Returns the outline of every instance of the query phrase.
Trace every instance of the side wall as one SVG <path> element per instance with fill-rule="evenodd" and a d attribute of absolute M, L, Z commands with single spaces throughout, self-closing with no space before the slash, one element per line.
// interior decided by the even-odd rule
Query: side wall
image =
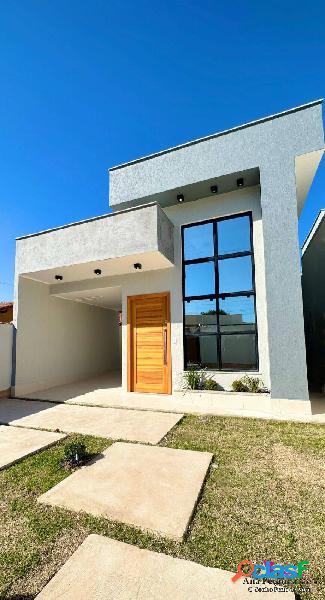
<path fill-rule="evenodd" d="M 117 368 L 119 364 L 119 350 L 117 318 L 115 311 L 107 310 L 50 296 L 48 285 L 20 277 L 18 288 L 19 310 L 17 327 L 16 356 L 17 368 L 15 386 L 15 395 L 19 396 L 54 386 L 79 380 Z"/>
<path fill-rule="evenodd" d="M 0 327 L 0 395 L 2 393 L 9 392 L 11 385 L 12 356 L 13 324 L 7 323 L 9 324 L 1 324 Z"/>

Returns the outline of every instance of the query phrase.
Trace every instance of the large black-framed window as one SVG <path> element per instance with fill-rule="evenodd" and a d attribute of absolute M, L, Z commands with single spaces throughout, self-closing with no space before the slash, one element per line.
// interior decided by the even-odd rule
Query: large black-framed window
<path fill-rule="evenodd" d="M 230 216 L 182 226 L 183 274 L 184 369 L 194 366 L 206 367 L 211 370 L 236 371 L 258 370 L 258 356 L 254 261 L 251 213 L 242 213 Z"/>

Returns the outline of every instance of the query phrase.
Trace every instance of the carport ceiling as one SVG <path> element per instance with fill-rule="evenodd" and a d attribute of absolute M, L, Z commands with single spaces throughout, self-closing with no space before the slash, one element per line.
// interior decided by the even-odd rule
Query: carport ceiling
<path fill-rule="evenodd" d="M 56 295 L 57 297 L 66 299 L 72 301 L 97 306 L 103 308 L 117 310 L 121 310 L 122 306 L 122 296 L 121 287 L 107 287 L 103 288 L 99 288 L 85 291 L 75 291 L 57 294 Z"/>

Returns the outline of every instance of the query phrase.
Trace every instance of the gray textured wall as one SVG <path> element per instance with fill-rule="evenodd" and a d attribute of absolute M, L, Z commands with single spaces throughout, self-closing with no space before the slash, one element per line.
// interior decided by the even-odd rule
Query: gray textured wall
<path fill-rule="evenodd" d="M 302 110 L 207 140 L 110 171 L 110 204 L 115 207 L 126 201 L 136 201 L 164 191 L 174 190 L 188 184 L 211 179 L 257 167 L 260 168 L 262 220 L 264 246 L 268 352 L 270 368 L 271 393 L 274 398 L 309 399 L 307 378 L 298 235 L 295 157 L 318 151 L 324 147 L 321 104 L 316 104 Z"/>
<path fill-rule="evenodd" d="M 173 262 L 172 225 L 162 210 L 156 203 L 140 208 L 136 208 L 108 215 L 106 217 L 78 223 L 71 226 L 57 229 L 38 235 L 17 239 L 16 264 L 16 277 L 22 273 L 29 273 L 58 267 L 84 263 L 92 261 L 127 256 L 144 252 L 158 250 Z"/>

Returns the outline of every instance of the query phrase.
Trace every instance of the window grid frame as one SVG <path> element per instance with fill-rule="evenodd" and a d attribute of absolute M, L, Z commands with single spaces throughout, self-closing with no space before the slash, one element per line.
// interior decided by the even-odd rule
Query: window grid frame
<path fill-rule="evenodd" d="M 217 368 L 209 368 L 209 371 L 222 372 L 235 372 L 242 371 L 259 372 L 258 333 L 256 306 L 255 263 L 254 257 L 253 234 L 253 220 L 251 211 L 246 211 L 232 215 L 210 219 L 183 225 L 181 227 L 182 253 L 182 290 L 183 312 L 183 367 L 185 371 L 189 370 L 187 363 L 186 338 L 191 336 L 186 336 L 185 309 L 185 303 L 194 300 L 215 300 L 216 304 L 216 318 L 217 332 L 200 332 L 191 337 L 210 336 L 215 336 L 217 347 Z M 251 330 L 227 332 L 220 331 L 220 299 L 224 299 L 228 297 L 238 297 L 240 296 L 253 297 L 254 303 L 254 307 L 255 323 Z M 231 336 L 234 335 L 255 335 L 255 364 L 253 369 L 226 369 L 222 367 L 221 342 L 223 336 Z M 231 258 L 238 258 L 245 256 L 251 256 L 252 280 L 252 289 L 233 292 L 217 293 L 219 290 L 219 261 Z M 250 236 L 250 250 L 231 253 L 219 254 L 218 239 L 218 223 L 225 220 L 230 220 L 246 216 L 249 218 Z M 214 256 L 203 257 L 196 259 L 185 259 L 184 248 L 184 230 L 209 223 L 213 224 L 213 234 Z M 187 265 L 205 263 L 207 262 L 213 262 L 214 266 L 215 294 L 185 296 L 185 270 Z"/>

